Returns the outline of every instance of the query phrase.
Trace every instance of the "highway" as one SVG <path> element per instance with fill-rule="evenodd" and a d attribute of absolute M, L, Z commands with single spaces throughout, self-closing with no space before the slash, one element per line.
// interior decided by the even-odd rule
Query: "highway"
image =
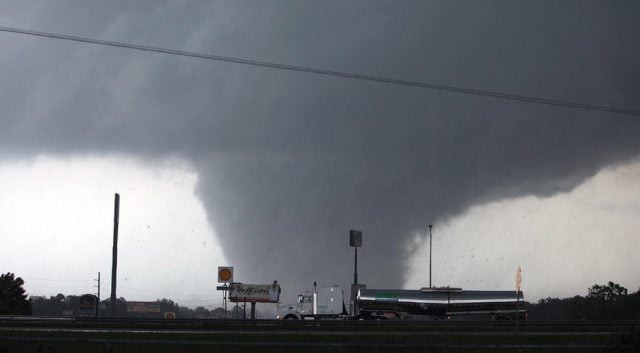
<path fill-rule="evenodd" d="M 212 352 L 232 351 L 237 352 L 357 352 L 507 352 L 511 351 L 534 352 L 640 352 L 640 321 L 533 321 L 515 322 L 481 321 L 321 321 L 231 320 L 146 320 L 124 319 L 69 319 L 9 317 L 0 317 L 0 352 L 123 352 L 181 352 L 185 351 Z"/>

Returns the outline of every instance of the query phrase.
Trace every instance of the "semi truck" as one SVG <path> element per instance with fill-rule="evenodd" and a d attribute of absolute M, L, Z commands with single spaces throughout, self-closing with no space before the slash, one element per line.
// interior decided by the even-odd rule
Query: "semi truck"
<path fill-rule="evenodd" d="M 344 294 L 342 288 L 336 285 L 329 287 L 318 289 L 315 281 L 311 292 L 306 291 L 298 295 L 297 303 L 291 304 L 278 305 L 276 316 L 277 319 L 290 320 L 313 319 L 347 319 L 348 315 L 344 301 Z"/>
<path fill-rule="evenodd" d="M 286 320 L 317 319 L 349 319 L 372 320 L 429 319 L 482 319 L 503 320 L 526 319 L 526 311 L 523 307 L 523 293 L 514 291 L 498 291 L 464 290 L 460 288 L 422 288 L 418 290 L 390 289 L 374 289 L 360 288 L 355 297 L 353 315 L 347 313 L 342 287 L 336 286 L 318 289 L 314 282 L 313 291 L 300 293 L 296 304 L 278 305 L 276 318 Z"/>

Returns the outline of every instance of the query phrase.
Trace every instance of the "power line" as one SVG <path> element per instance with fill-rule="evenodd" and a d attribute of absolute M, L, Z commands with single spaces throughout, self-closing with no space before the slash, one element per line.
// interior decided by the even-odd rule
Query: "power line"
<path fill-rule="evenodd" d="M 24 280 L 35 281 L 45 281 L 64 282 L 90 282 L 94 280 L 90 279 L 53 279 L 35 278 L 31 278 L 23 277 Z"/>
<path fill-rule="evenodd" d="M 412 81 L 386 77 L 359 74 L 284 64 L 208 54 L 126 43 L 102 40 L 90 38 L 42 32 L 0 26 L 0 31 L 5 32 L 77 42 L 160 53 L 240 64 L 283 70 L 303 72 L 315 74 L 399 85 L 417 87 L 463 94 L 489 97 L 517 101 L 578 109 L 613 113 L 629 115 L 640 116 L 640 111 L 630 109 L 581 103 L 568 101 L 528 96 L 492 91 L 474 89 L 417 81 Z"/>

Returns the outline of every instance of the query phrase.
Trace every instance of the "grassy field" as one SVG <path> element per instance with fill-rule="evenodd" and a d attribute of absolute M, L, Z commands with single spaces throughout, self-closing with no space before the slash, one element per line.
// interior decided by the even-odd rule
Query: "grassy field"
<path fill-rule="evenodd" d="M 640 348 L 640 321 L 529 322 L 519 322 L 517 329 L 514 322 L 386 321 L 290 321 L 174 320 L 138 321 L 130 320 L 0 320 L 0 353 L 18 352 L 244 352 L 499 352 L 521 351 L 526 352 L 638 352 Z"/>

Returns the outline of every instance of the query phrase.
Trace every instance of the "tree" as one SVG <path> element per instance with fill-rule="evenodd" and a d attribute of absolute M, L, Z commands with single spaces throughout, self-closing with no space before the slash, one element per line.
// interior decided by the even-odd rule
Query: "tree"
<path fill-rule="evenodd" d="M 594 298 L 600 299 L 606 301 L 619 301 L 628 295 L 627 289 L 617 284 L 610 281 L 607 285 L 599 285 L 595 284 L 590 288 L 588 296 Z"/>
<path fill-rule="evenodd" d="M 600 285 L 594 284 L 589 290 L 588 298 L 590 303 L 590 307 L 589 314 L 587 318 L 592 319 L 621 319 L 626 318 L 629 314 L 627 308 L 626 309 L 628 293 L 627 289 L 613 282 L 609 281 L 607 285 Z"/>
<path fill-rule="evenodd" d="M 202 306 L 198 306 L 194 311 L 194 314 L 196 318 L 207 318 L 211 317 L 211 312 L 206 308 Z"/>
<path fill-rule="evenodd" d="M 129 313 L 127 309 L 127 302 L 125 298 L 121 297 L 116 299 L 116 317 L 126 317 L 130 314 Z M 108 317 L 111 317 L 111 303 L 110 298 L 108 298 L 100 302 L 104 304 L 105 310 L 104 315 Z"/>
<path fill-rule="evenodd" d="M 19 277 L 16 278 L 13 273 L 8 273 L 0 275 L 0 315 L 31 315 L 31 303 L 27 298 L 26 292 L 22 286 L 24 285 L 24 281 Z"/>

